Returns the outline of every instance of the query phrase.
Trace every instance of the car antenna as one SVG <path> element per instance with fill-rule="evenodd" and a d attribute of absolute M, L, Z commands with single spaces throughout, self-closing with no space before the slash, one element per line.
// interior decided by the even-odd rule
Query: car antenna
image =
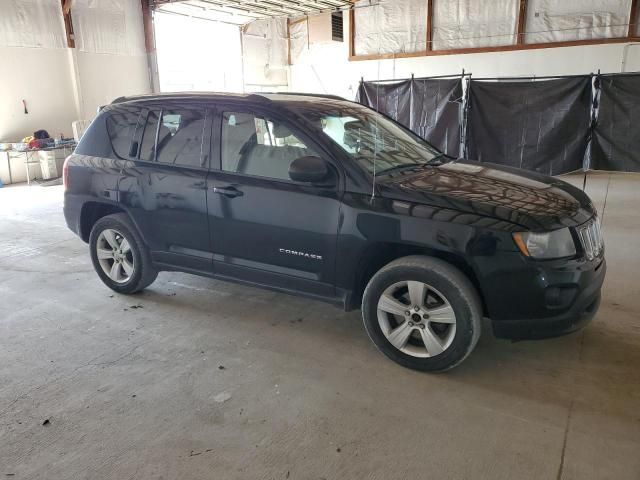
<path fill-rule="evenodd" d="M 373 177 L 372 186 L 371 201 L 373 201 L 375 197 L 376 181 L 376 163 L 378 148 L 378 122 L 379 106 L 380 66 L 380 60 L 378 57 L 377 66 L 377 71 L 376 92 L 376 107 L 375 109 L 376 113 L 374 127 L 375 130 L 373 138 L 374 142 L 373 165 Z"/>
<path fill-rule="evenodd" d="M 372 187 L 371 200 L 373 200 L 375 196 L 376 176 L 376 164 L 377 150 L 378 144 L 377 139 L 378 119 L 376 114 L 375 121 L 375 131 L 373 139 L 374 141 L 373 164 L 373 178 Z M 376 112 L 378 115 L 379 109 L 379 82 L 376 82 Z"/>

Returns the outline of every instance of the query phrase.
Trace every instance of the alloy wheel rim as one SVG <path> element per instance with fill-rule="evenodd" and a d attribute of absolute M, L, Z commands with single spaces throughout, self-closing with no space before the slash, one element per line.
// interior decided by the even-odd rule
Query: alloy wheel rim
<path fill-rule="evenodd" d="M 96 252 L 99 263 L 104 273 L 113 281 L 120 284 L 126 283 L 132 276 L 134 272 L 135 264 L 130 243 L 122 233 L 114 229 L 105 229 L 99 235 L 96 244 Z"/>
<path fill-rule="evenodd" d="M 379 299 L 377 307 L 377 315 L 380 328 L 388 341 L 401 352 L 414 357 L 428 358 L 440 355 L 450 347 L 455 336 L 456 328 L 456 315 L 451 305 L 444 295 L 428 284 L 418 281 L 401 281 L 393 284 L 384 290 Z"/>

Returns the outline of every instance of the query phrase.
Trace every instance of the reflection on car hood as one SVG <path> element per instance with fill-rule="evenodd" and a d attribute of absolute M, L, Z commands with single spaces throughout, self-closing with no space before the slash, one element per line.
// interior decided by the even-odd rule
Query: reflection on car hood
<path fill-rule="evenodd" d="M 584 223 L 596 212 L 588 197 L 580 190 L 563 181 L 550 177 L 517 169 L 490 164 L 466 161 L 457 161 L 434 167 L 427 166 L 401 172 L 393 175 L 377 177 L 376 182 L 383 196 L 443 208 L 451 209 L 506 221 L 534 231 L 551 230 L 567 226 L 574 226 Z"/>

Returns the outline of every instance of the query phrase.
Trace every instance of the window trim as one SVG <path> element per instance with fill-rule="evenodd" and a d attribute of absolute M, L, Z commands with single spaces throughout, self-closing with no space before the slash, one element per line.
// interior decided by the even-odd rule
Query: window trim
<path fill-rule="evenodd" d="M 470 47 L 442 50 L 432 50 L 433 10 L 433 0 L 424 0 L 427 4 L 426 27 L 426 50 L 406 53 L 357 54 L 355 50 L 355 16 L 353 7 L 349 11 L 349 48 L 348 61 L 358 61 L 405 58 L 446 55 L 455 55 L 477 53 L 529 50 L 589 45 L 624 43 L 640 42 L 640 36 L 636 32 L 637 17 L 640 6 L 638 0 L 631 0 L 627 35 L 623 37 L 576 40 L 541 43 L 525 43 L 526 30 L 525 26 L 526 20 L 527 0 L 519 0 L 519 6 L 516 20 L 517 22 L 516 40 L 516 44 L 488 47 Z"/>

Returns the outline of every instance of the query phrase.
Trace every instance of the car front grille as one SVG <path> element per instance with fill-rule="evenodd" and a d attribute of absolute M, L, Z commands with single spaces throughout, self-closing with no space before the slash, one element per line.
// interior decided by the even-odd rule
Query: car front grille
<path fill-rule="evenodd" d="M 600 221 L 596 215 L 592 219 L 577 228 L 577 232 L 585 254 L 588 260 L 592 260 L 600 255 L 604 248 L 604 244 L 601 232 Z"/>

